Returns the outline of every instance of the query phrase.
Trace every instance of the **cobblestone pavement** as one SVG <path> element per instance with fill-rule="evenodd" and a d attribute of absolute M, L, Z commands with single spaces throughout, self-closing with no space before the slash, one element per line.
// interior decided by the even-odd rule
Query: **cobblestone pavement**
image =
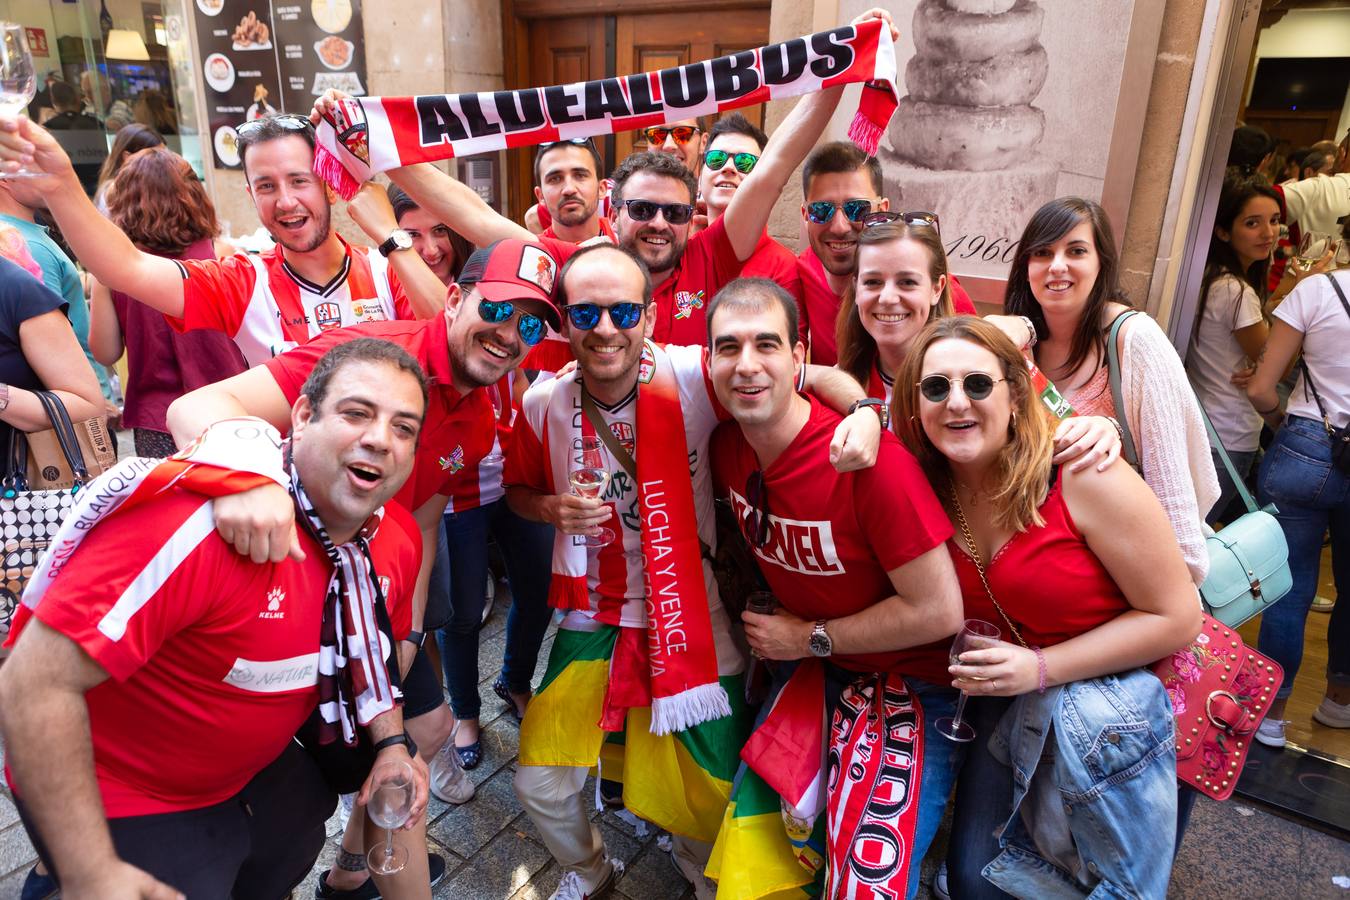
<path fill-rule="evenodd" d="M 518 725 L 490 689 L 504 651 L 505 608 L 499 603 L 484 629 L 480 646 L 483 760 L 469 775 L 478 789 L 473 801 L 455 808 L 432 798 L 428 812 L 428 848 L 446 858 L 449 872 L 433 894 L 439 900 L 544 900 L 555 890 L 561 874 L 514 795 L 511 784 L 518 750 Z M 1350 844 L 1252 807 L 1238 798 L 1222 805 L 1202 798 L 1195 810 L 1190 829 L 1176 862 L 1169 897 L 1185 900 L 1216 896 L 1310 898 L 1350 896 L 1331 879 L 1350 874 Z M 621 858 L 628 866 L 611 897 L 615 900 L 681 900 L 695 895 L 673 865 L 662 834 L 654 828 L 639 828 L 610 811 L 595 814 L 610 855 Z M 0 900 L 18 898 L 24 877 L 36 859 L 7 791 L 0 790 Z M 329 824 L 330 839 L 310 877 L 295 892 L 296 900 L 313 898 L 315 880 L 333 862 L 340 832 L 336 816 Z M 936 857 L 946 842 L 946 825 L 927 863 L 918 897 L 927 900 Z M 536 680 L 542 674 L 553 637 L 551 630 L 541 654 Z M 587 782 L 588 797 L 594 794 L 593 782 Z"/>

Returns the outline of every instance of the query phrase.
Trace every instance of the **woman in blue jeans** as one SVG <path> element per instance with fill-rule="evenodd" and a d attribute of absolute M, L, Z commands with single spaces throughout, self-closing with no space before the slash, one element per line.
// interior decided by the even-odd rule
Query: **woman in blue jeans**
<path fill-rule="evenodd" d="M 1305 621 L 1318 587 L 1324 535 L 1330 530 L 1333 573 L 1338 595 L 1350 585 L 1350 453 L 1338 465 L 1333 456 L 1330 431 L 1350 424 L 1350 299 L 1350 272 L 1343 271 L 1304 279 L 1276 309 L 1266 353 L 1247 389 L 1253 407 L 1277 433 L 1259 468 L 1258 502 L 1275 504 L 1288 544 L 1293 585 L 1288 595 L 1263 613 L 1258 649 L 1276 660 L 1284 669 L 1284 680 L 1256 737 L 1269 747 L 1285 746 L 1285 707 L 1302 660 Z M 1350 603 L 1337 603 L 1329 624 L 1327 690 L 1313 718 L 1327 727 L 1350 729 Z M 1299 379 L 1283 413 L 1280 409 L 1275 387 L 1302 351 Z"/>

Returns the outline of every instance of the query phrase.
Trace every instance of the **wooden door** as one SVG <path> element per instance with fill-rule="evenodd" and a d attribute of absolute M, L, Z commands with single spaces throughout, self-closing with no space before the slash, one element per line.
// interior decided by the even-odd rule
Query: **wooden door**
<path fill-rule="evenodd" d="M 734 0 L 715 4 L 693 0 L 676 12 L 653 12 L 665 5 L 647 0 L 599 0 L 503 0 L 504 66 L 507 88 L 537 87 L 625 75 L 675 66 L 768 44 L 769 0 Z M 519 221 L 533 201 L 533 147 L 508 151 L 508 215 Z M 646 149 L 640 135 L 624 133 L 596 140 L 606 174 L 635 149 Z M 763 105 L 740 110 L 754 123 L 763 127 Z"/>

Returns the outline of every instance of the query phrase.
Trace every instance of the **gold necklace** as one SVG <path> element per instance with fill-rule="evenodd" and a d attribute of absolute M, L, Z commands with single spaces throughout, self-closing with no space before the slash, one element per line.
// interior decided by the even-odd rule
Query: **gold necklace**
<path fill-rule="evenodd" d="M 987 595 L 1010 629 L 1012 634 L 1021 645 L 1029 649 L 1029 645 L 1022 637 L 1018 628 L 997 601 L 988 582 L 985 569 L 972 532 L 961 505 L 954 478 L 949 484 L 951 497 L 963 538 L 970 556 L 976 568 Z"/>

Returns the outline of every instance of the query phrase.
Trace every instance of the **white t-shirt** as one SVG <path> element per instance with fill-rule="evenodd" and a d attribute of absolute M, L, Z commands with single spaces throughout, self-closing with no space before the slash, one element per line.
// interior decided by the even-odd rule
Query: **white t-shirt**
<path fill-rule="evenodd" d="M 1338 235 L 1337 220 L 1350 213 L 1350 172 L 1332 175 L 1321 175 L 1280 185 L 1284 193 L 1289 223 L 1298 225 L 1305 233 L 1310 231 Z"/>
<path fill-rule="evenodd" d="M 1231 375 L 1250 366 L 1250 362 L 1232 332 L 1262 322 L 1261 302 L 1254 289 L 1243 280 L 1229 274 L 1215 279 L 1210 285 L 1202 314 L 1186 358 L 1186 367 L 1196 392 L 1225 448 L 1230 451 L 1254 451 L 1258 449 L 1262 420 L 1249 401 L 1244 390 L 1231 383 Z"/>
<path fill-rule="evenodd" d="M 1350 335 L 1350 315 L 1342 305 L 1328 277 L 1322 275 L 1304 279 L 1275 310 L 1274 316 L 1304 334 L 1302 349 L 1303 356 L 1333 427 L 1341 427 L 1350 422 Z M 1287 410 L 1289 414 L 1319 420 L 1321 416 L 1311 390 L 1306 390 L 1302 373 L 1290 398 Z M 1340 271 L 1334 275 L 1343 292 L 1350 298 L 1350 272 Z"/>

